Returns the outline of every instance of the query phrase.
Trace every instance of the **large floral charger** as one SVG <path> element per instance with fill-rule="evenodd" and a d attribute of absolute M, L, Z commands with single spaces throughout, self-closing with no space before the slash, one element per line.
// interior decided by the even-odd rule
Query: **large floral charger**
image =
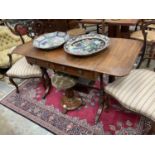
<path fill-rule="evenodd" d="M 110 42 L 110 40 L 107 36 L 99 34 L 88 34 L 84 35 L 81 35 L 77 37 L 74 37 L 68 40 L 66 44 L 65 43 L 64 48 L 65 52 L 66 52 L 72 55 L 81 56 L 86 56 L 94 54 L 102 51 L 109 46 Z"/>

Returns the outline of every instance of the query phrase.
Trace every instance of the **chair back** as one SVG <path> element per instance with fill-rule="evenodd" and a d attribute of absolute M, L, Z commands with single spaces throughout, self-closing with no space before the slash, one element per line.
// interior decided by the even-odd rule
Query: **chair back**
<path fill-rule="evenodd" d="M 148 26 L 152 24 L 155 24 L 155 20 L 148 20 L 150 21 L 146 20 L 141 20 L 141 23 L 140 28 L 142 32 L 143 38 L 143 46 L 141 55 L 141 59 L 139 63 L 136 68 L 139 68 L 144 58 L 145 53 L 146 55 L 147 44 L 148 30 Z"/>

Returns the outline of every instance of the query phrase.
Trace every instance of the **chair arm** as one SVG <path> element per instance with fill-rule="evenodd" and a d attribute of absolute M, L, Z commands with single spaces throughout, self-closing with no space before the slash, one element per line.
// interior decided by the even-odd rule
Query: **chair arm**
<path fill-rule="evenodd" d="M 11 68 L 13 64 L 12 61 L 12 54 L 10 53 L 7 54 L 9 58 L 9 68 Z"/>

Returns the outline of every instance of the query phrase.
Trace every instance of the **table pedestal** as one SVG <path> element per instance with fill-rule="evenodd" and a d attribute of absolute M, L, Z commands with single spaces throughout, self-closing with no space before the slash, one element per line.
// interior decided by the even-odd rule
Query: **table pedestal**
<path fill-rule="evenodd" d="M 78 108 L 82 105 L 84 105 L 84 103 L 83 103 L 81 98 L 80 97 L 76 97 L 74 94 L 74 93 L 73 89 L 69 89 L 65 90 L 65 96 L 63 96 L 61 104 L 62 104 L 63 109 L 63 113 L 65 113 L 69 110 L 74 110 Z"/>

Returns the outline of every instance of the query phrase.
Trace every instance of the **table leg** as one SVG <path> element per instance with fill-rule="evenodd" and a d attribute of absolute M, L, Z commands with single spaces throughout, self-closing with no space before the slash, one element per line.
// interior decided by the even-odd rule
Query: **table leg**
<path fill-rule="evenodd" d="M 96 114 L 95 120 L 95 124 L 99 123 L 98 122 L 104 107 L 103 96 L 104 92 L 100 90 L 100 94 L 99 98 L 100 96 L 99 102 L 99 106 L 98 110 Z"/>
<path fill-rule="evenodd" d="M 115 76 L 109 75 L 109 83 L 113 83 L 111 82 L 115 81 Z"/>
<path fill-rule="evenodd" d="M 108 36 L 111 37 L 117 37 L 119 32 L 119 26 L 109 25 L 108 28 Z"/>
<path fill-rule="evenodd" d="M 121 32 L 120 33 L 122 38 L 129 38 L 130 34 L 129 36 L 129 26 L 121 26 Z"/>
<path fill-rule="evenodd" d="M 81 97 L 77 97 L 74 95 L 74 91 L 73 88 L 72 88 L 65 90 L 65 97 L 64 95 L 61 102 L 63 109 L 63 113 L 65 113 L 69 110 L 74 110 L 78 108 L 82 105 L 84 105 Z"/>
<path fill-rule="evenodd" d="M 46 97 L 49 93 L 51 89 L 52 84 L 51 86 L 51 80 L 47 72 L 46 68 L 41 67 L 43 74 L 43 75 L 45 78 L 46 88 L 45 93 L 42 98 L 45 99 Z"/>
<path fill-rule="evenodd" d="M 99 101 L 99 106 L 95 119 L 95 124 L 97 124 L 101 115 L 101 114 L 103 110 L 104 108 L 105 110 L 108 106 L 106 99 L 107 96 L 106 95 L 104 91 L 103 80 L 103 76 L 104 75 L 100 74 L 100 87 L 99 94 L 100 92 Z M 105 99 L 102 98 L 106 97 L 105 98 Z"/>

